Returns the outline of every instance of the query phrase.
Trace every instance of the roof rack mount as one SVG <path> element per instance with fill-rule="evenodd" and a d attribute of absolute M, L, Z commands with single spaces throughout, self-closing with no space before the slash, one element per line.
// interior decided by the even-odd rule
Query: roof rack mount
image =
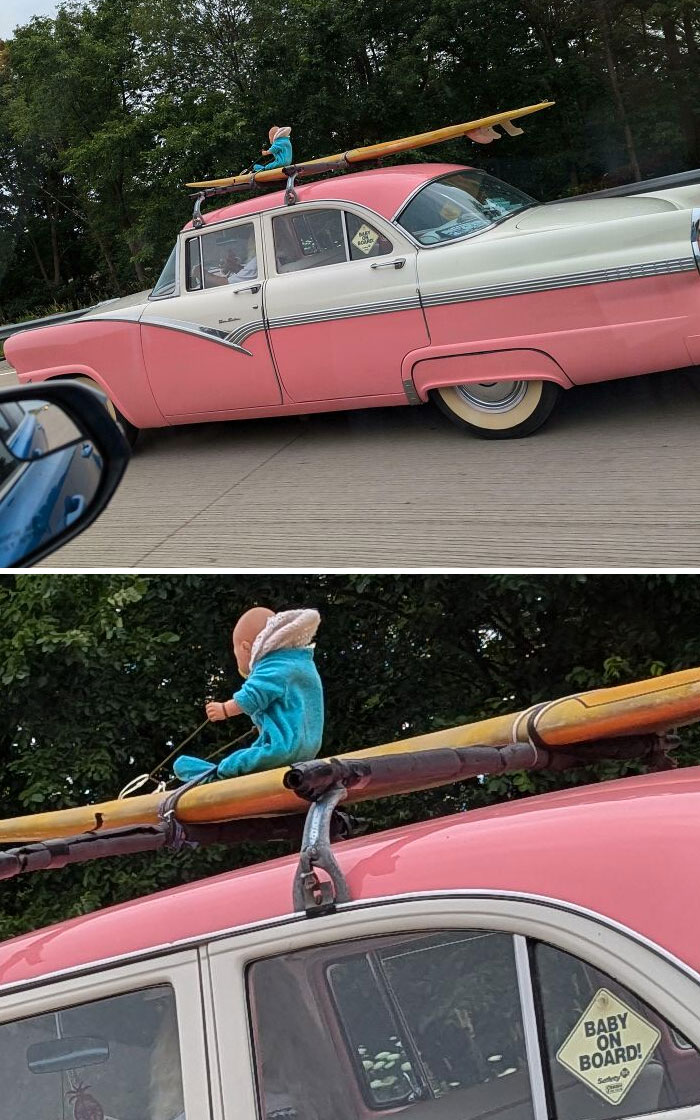
<path fill-rule="evenodd" d="M 189 196 L 195 200 L 192 221 L 194 228 L 201 228 L 204 222 L 201 210 L 202 203 L 208 199 L 243 192 L 259 191 L 264 187 L 268 186 L 274 190 L 279 190 L 281 185 L 279 181 L 258 183 L 254 173 L 246 182 L 214 187 L 204 188 Z M 286 185 L 284 189 L 285 204 L 291 205 L 298 201 L 295 188 L 297 180 L 327 173 L 335 173 L 349 169 L 351 165 L 346 159 L 329 162 L 320 161 L 312 166 L 291 165 L 282 169 L 286 176 Z"/>
<path fill-rule="evenodd" d="M 129 826 L 102 831 L 100 814 L 96 814 L 94 829 L 75 836 L 37 842 L 0 851 L 0 881 L 38 870 L 56 869 L 94 859 L 152 851 L 244 842 L 292 841 L 301 851 L 293 887 L 294 909 L 313 917 L 332 912 L 337 904 L 351 900 L 348 886 L 330 847 L 333 841 L 351 836 L 356 822 L 337 809 L 341 801 L 353 802 L 418 791 L 485 775 L 549 769 L 555 771 L 582 767 L 604 760 L 641 759 L 653 769 L 668 769 L 676 764 L 667 754 L 679 745 L 678 736 L 669 733 L 621 737 L 571 745 L 567 750 L 549 750 L 530 743 L 515 742 L 501 748 L 486 746 L 443 748 L 358 759 L 341 756 L 294 764 L 284 776 L 284 784 L 301 799 L 311 801 L 302 832 L 300 814 L 192 824 L 178 819 L 177 806 L 182 795 L 203 779 L 187 782 L 162 800 L 158 824 Z M 316 867 L 325 872 L 327 880 L 318 879 Z"/>
<path fill-rule="evenodd" d="M 475 777 L 533 770 L 559 771 L 584 767 L 603 760 L 641 759 L 655 769 L 666 769 L 676 765 L 667 755 L 680 744 L 677 736 L 648 734 L 585 742 L 554 750 L 537 746 L 530 742 L 515 742 L 501 748 L 488 746 L 449 747 L 364 758 L 341 756 L 296 763 L 284 775 L 283 784 L 300 797 L 313 801 L 333 786 L 342 785 L 349 793 L 348 800 L 353 802 L 411 792 L 449 784 Z"/>

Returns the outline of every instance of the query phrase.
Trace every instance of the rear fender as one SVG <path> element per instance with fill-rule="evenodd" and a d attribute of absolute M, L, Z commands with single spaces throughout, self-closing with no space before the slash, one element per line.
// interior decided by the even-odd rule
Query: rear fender
<path fill-rule="evenodd" d="M 435 353 L 417 360 L 415 354 L 411 363 L 402 375 L 404 382 L 412 382 L 419 398 L 423 401 L 427 400 L 429 392 L 434 389 L 473 382 L 508 380 L 545 380 L 552 381 L 564 388 L 570 388 L 573 384 L 561 368 L 549 355 L 537 350 L 518 349 L 512 350 L 484 351 L 475 353 Z"/>

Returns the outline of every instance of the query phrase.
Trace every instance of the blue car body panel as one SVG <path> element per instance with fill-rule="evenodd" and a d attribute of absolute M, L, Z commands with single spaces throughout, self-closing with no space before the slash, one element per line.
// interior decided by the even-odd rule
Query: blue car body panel
<path fill-rule="evenodd" d="M 13 563 L 58 535 L 60 531 L 73 522 L 81 511 L 90 505 L 99 486 L 103 466 L 102 459 L 91 444 L 82 443 L 24 462 L 18 461 L 15 474 L 11 475 L 0 488 L 0 567 L 12 567 Z M 31 439 L 27 446 L 25 431 L 19 443 L 22 448 L 28 446 L 31 455 Z"/>

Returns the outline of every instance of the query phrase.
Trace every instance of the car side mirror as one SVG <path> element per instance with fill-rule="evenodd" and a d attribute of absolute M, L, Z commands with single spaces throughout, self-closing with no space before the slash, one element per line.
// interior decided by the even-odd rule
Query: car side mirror
<path fill-rule="evenodd" d="M 109 416 L 102 394 L 76 381 L 58 381 L 0 390 L 0 568 L 29 567 L 86 529 L 105 508 L 119 484 L 130 456 L 130 448 L 117 423 Z"/>

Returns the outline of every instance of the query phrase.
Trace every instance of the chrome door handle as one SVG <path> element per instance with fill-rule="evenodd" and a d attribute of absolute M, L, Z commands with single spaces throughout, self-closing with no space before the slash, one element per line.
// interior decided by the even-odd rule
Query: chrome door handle
<path fill-rule="evenodd" d="M 370 267 L 374 270 L 389 268 L 392 268 L 396 270 L 403 268 L 406 262 L 405 258 L 400 258 L 385 262 L 372 262 Z"/>
<path fill-rule="evenodd" d="M 247 287 L 235 288 L 233 292 L 234 296 L 243 292 L 250 292 L 256 294 L 261 290 L 261 284 L 255 284 Z"/>

